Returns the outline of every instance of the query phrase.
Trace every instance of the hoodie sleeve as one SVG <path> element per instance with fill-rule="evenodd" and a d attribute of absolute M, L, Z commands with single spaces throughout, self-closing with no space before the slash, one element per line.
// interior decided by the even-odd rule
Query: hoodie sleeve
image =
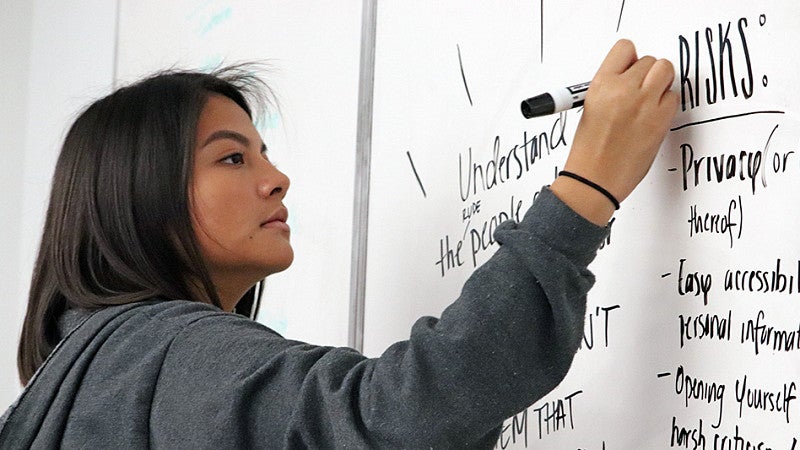
<path fill-rule="evenodd" d="M 587 292 L 595 280 L 587 268 L 608 230 L 588 223 L 545 188 L 520 223 L 506 222 L 494 234 L 501 246 L 496 253 L 467 280 L 458 299 L 445 310 L 440 318 L 424 317 L 415 322 L 408 340 L 394 343 L 378 358 L 368 359 L 351 349 L 314 346 L 285 339 L 254 322 L 227 313 L 204 318 L 190 324 L 174 339 L 162 366 L 151 411 L 152 442 L 154 446 L 243 447 L 290 448 L 435 448 L 461 446 L 492 448 L 502 421 L 535 402 L 560 383 L 570 366 L 582 336 Z"/>

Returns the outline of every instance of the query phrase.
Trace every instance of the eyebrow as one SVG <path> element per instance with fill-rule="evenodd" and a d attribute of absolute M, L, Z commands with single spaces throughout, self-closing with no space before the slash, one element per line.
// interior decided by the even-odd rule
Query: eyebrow
<path fill-rule="evenodd" d="M 204 147 L 208 145 L 212 142 L 217 140 L 230 139 L 238 142 L 246 146 L 250 146 L 250 140 L 245 136 L 237 132 L 229 130 L 218 130 L 211 134 L 203 143 L 200 147 Z"/>
<path fill-rule="evenodd" d="M 234 131 L 228 130 L 218 130 L 213 133 L 205 140 L 201 146 L 201 148 L 206 146 L 215 141 L 218 140 L 228 139 L 236 141 L 245 146 L 248 147 L 250 146 L 251 142 L 247 137 L 240 133 Z M 261 150 L 265 151 L 267 150 L 266 146 L 262 141 L 261 146 Z"/>

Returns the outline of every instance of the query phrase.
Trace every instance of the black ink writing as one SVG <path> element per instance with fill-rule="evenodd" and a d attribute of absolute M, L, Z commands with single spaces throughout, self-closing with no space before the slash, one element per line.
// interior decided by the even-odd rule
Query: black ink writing
<path fill-rule="evenodd" d="M 756 178 L 761 171 L 762 154 L 761 150 L 753 152 L 743 150 L 738 155 L 722 153 L 718 156 L 702 156 L 695 158 L 693 147 L 685 142 L 681 146 L 683 173 L 683 191 L 687 190 L 690 177 L 693 173 L 693 186 L 698 186 L 701 181 L 701 172 L 705 166 L 705 181 L 710 182 L 714 181 L 718 183 L 731 179 L 750 180 L 752 191 L 755 192 Z M 762 175 L 762 182 L 765 188 L 764 176 Z"/>
<path fill-rule="evenodd" d="M 755 293 L 786 293 L 791 294 L 800 292 L 800 259 L 797 263 L 797 275 L 787 275 L 781 270 L 782 261 L 779 257 L 776 261 L 775 268 L 771 270 L 738 270 L 728 269 L 725 273 L 724 290 Z"/>
<path fill-rule="evenodd" d="M 455 245 L 455 249 L 450 247 L 450 240 L 449 236 L 445 236 L 445 238 L 440 240 L 440 258 L 434 264 L 440 266 L 441 276 L 444 277 L 447 270 L 462 266 L 464 263 L 461 258 L 461 253 L 463 241 L 462 240 L 458 240 Z"/>
<path fill-rule="evenodd" d="M 788 352 L 800 349 L 800 323 L 796 330 L 789 331 L 766 325 L 763 321 L 765 320 L 765 313 L 761 309 L 757 314 L 755 320 L 751 319 L 742 324 L 741 339 L 741 343 L 752 342 L 754 353 L 758 356 L 762 346 L 770 347 L 775 351 L 779 351 Z"/>
<path fill-rule="evenodd" d="M 755 443 L 747 439 L 740 434 L 739 425 L 735 426 L 735 432 L 734 436 L 728 436 L 715 433 L 713 444 L 713 450 L 772 450 L 772 448 L 767 446 L 763 441 Z"/>
<path fill-rule="evenodd" d="M 502 211 L 491 217 L 488 221 L 484 221 L 480 230 L 473 228 L 469 231 L 470 237 L 472 261 L 473 267 L 477 267 L 478 263 L 478 254 L 485 251 L 495 244 L 494 232 L 498 225 L 508 220 L 520 221 L 520 212 L 522 208 L 522 200 L 516 200 L 512 195 L 510 203 L 510 208 L 508 212 Z"/>
<path fill-rule="evenodd" d="M 685 427 L 677 423 L 677 418 L 673 416 L 670 441 L 670 447 L 678 447 L 695 450 L 707 448 L 707 439 L 703 431 L 703 421 L 700 419 L 697 427 Z M 744 437 L 740 430 L 738 425 L 735 425 L 735 435 L 731 436 L 718 433 L 714 433 L 713 440 L 708 448 L 715 450 L 772 450 L 772 448 L 762 441 L 751 441 Z"/>
<path fill-rule="evenodd" d="M 713 382 L 710 383 L 700 378 L 692 376 L 686 373 L 682 365 L 676 370 L 675 385 L 675 393 L 679 395 L 684 394 L 685 405 L 688 409 L 690 400 L 696 400 L 710 404 L 718 403 L 718 413 L 716 425 L 712 425 L 712 428 L 719 428 L 722 422 L 725 388 L 725 384 Z"/>
<path fill-rule="evenodd" d="M 687 341 L 695 339 L 714 339 L 722 341 L 730 341 L 731 337 L 731 332 L 732 314 L 729 309 L 727 316 L 721 317 L 715 314 L 704 313 L 694 316 L 690 315 L 686 316 L 682 314 L 678 316 L 680 327 L 680 347 L 683 348 Z"/>
<path fill-rule="evenodd" d="M 689 231 L 689 237 L 692 237 L 707 233 L 712 234 L 727 235 L 729 239 L 730 248 L 733 248 L 734 239 L 741 239 L 743 227 L 743 216 L 742 197 L 738 195 L 737 199 L 732 199 L 728 204 L 727 212 L 719 214 L 707 213 L 697 213 L 697 205 L 690 206 Z"/>
<path fill-rule="evenodd" d="M 510 149 L 501 153 L 500 135 L 495 137 L 493 147 L 492 158 L 484 164 L 473 161 L 473 155 L 472 146 L 468 150 L 466 161 L 466 167 L 464 167 L 464 157 L 460 152 L 458 157 L 459 187 L 461 201 L 467 201 L 471 195 L 476 195 L 479 187 L 482 191 L 488 191 L 499 185 L 511 180 L 517 180 L 530 171 L 536 163 L 556 149 L 567 147 L 566 135 L 567 113 L 563 112 L 558 117 L 553 124 L 549 133 L 543 132 L 529 136 L 527 131 L 523 132 L 522 143 L 513 145 Z"/>
<path fill-rule="evenodd" d="M 680 145 L 682 157 L 683 181 L 683 190 L 688 191 L 690 179 L 693 187 L 699 186 L 701 181 L 721 183 L 730 180 L 750 181 L 752 193 L 755 193 L 757 184 L 756 180 L 760 179 L 761 185 L 766 189 L 768 168 L 766 164 L 761 164 L 768 161 L 770 143 L 779 126 L 777 124 L 772 130 L 766 142 L 763 150 L 749 151 L 743 150 L 736 154 L 721 153 L 714 156 L 703 156 L 695 157 L 694 149 L 690 143 L 684 143 Z M 785 153 L 776 153 L 773 157 L 777 156 L 779 162 L 785 159 L 788 166 L 788 159 L 794 152 L 790 151 Z M 774 173 L 784 173 L 787 167 L 781 162 L 777 167 L 773 164 L 771 168 Z M 706 173 L 704 177 L 700 174 Z"/>
<path fill-rule="evenodd" d="M 703 422 L 700 418 L 698 428 L 685 428 L 677 425 L 677 418 L 673 416 L 672 421 L 670 447 L 682 447 L 688 449 L 690 448 L 694 450 L 701 449 L 705 449 L 706 443 L 706 439 L 703 430 Z"/>
<path fill-rule="evenodd" d="M 693 109 L 704 104 L 711 105 L 730 97 L 728 89 L 734 98 L 741 94 L 746 99 L 752 97 L 754 88 L 752 63 L 747 41 L 746 31 L 748 26 L 748 20 L 743 17 L 736 21 L 736 31 L 732 32 L 733 22 L 718 23 L 716 27 L 706 27 L 703 33 L 705 46 L 701 45 L 701 30 L 694 31 L 693 39 L 682 35 L 678 36 L 682 110 Z M 701 66 L 708 66 L 708 72 L 704 71 L 704 76 L 701 80 Z M 703 62 L 703 58 L 707 58 L 707 62 Z M 706 95 L 701 97 L 703 90 Z"/>
<path fill-rule="evenodd" d="M 516 443 L 518 436 L 522 438 L 525 447 L 527 448 L 528 444 L 528 411 L 526 407 L 521 413 L 517 414 L 503 425 L 498 441 L 495 446 L 495 448 L 505 449 L 510 445 Z"/>
<path fill-rule="evenodd" d="M 679 260 L 678 289 L 678 293 L 682 296 L 693 293 L 696 296 L 703 295 L 703 301 L 704 305 L 708 305 L 708 295 L 712 286 L 712 277 L 710 274 L 706 274 L 699 272 L 693 272 L 684 274 L 684 264 L 687 259 L 683 258 Z"/>
<path fill-rule="evenodd" d="M 590 351 L 594 346 L 595 342 L 594 323 L 598 322 L 598 328 L 602 327 L 603 331 L 603 346 L 607 348 L 609 344 L 609 333 L 610 315 L 611 311 L 618 309 L 621 305 L 612 305 L 614 306 L 600 307 L 596 307 L 594 313 L 590 312 L 587 317 L 584 333 L 583 343 Z"/>
<path fill-rule="evenodd" d="M 611 237 L 613 229 L 613 225 L 616 219 L 617 218 L 611 218 L 611 220 L 609 221 L 607 226 L 608 230 L 608 234 L 606 238 L 600 245 L 599 249 L 601 250 L 611 245 Z"/>
<path fill-rule="evenodd" d="M 574 429 L 573 399 L 584 391 L 579 390 L 570 394 L 563 398 L 545 402 L 541 407 L 533 409 L 538 415 L 538 434 L 540 440 L 544 435 L 548 435 L 566 429 Z"/>
<path fill-rule="evenodd" d="M 735 390 L 736 396 L 736 400 L 739 404 L 739 416 L 741 419 L 744 406 L 745 407 L 756 410 L 781 413 L 785 416 L 786 424 L 790 423 L 790 412 L 791 402 L 797 398 L 794 394 L 796 387 L 796 382 L 784 383 L 781 391 L 771 391 L 758 388 L 752 388 L 747 385 L 747 376 L 745 375 L 742 380 L 737 380 Z"/>
<path fill-rule="evenodd" d="M 462 209 L 462 221 L 466 221 L 472 217 L 476 214 L 480 212 L 481 202 L 479 199 L 477 202 L 473 202 L 470 206 Z"/>
<path fill-rule="evenodd" d="M 438 266 L 441 277 L 443 277 L 451 270 L 465 265 L 466 257 L 462 252 L 465 248 L 464 241 L 469 233 L 471 259 L 473 268 L 478 267 L 479 255 L 493 247 L 496 242 L 494 238 L 494 232 L 501 223 L 510 220 L 520 222 L 523 203 L 513 195 L 510 199 L 510 205 L 508 210 L 500 211 L 478 225 L 471 226 L 472 221 L 468 223 L 462 239 L 451 239 L 449 235 L 439 239 L 439 256 L 433 265 Z M 479 202 L 476 203 L 475 213 L 479 208 Z"/>

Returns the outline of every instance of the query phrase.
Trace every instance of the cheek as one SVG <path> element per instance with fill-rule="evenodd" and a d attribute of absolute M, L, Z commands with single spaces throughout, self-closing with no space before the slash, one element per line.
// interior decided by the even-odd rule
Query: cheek
<path fill-rule="evenodd" d="M 216 182 L 210 180 L 196 184 L 192 190 L 192 197 L 190 201 L 192 216 L 192 221 L 197 236 L 202 244 L 209 240 L 220 242 L 225 240 L 226 235 L 235 234 L 235 226 L 238 220 L 237 212 L 242 210 L 240 203 L 242 198 L 240 193 L 235 192 L 230 184 Z"/>

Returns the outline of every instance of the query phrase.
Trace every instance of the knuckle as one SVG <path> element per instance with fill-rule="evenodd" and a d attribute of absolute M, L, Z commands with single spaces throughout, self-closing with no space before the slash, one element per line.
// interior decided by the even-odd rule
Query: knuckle
<path fill-rule="evenodd" d="M 668 60 L 663 58 L 656 61 L 656 65 L 660 70 L 669 72 L 673 73 L 674 71 L 674 67 L 672 63 Z"/>
<path fill-rule="evenodd" d="M 640 58 L 641 63 L 642 62 L 648 64 L 653 64 L 656 62 L 656 58 L 650 55 L 646 55 Z"/>
<path fill-rule="evenodd" d="M 671 62 L 665 59 L 661 59 L 656 61 L 651 70 L 656 75 L 660 77 L 669 78 L 674 78 L 674 68 Z"/>

